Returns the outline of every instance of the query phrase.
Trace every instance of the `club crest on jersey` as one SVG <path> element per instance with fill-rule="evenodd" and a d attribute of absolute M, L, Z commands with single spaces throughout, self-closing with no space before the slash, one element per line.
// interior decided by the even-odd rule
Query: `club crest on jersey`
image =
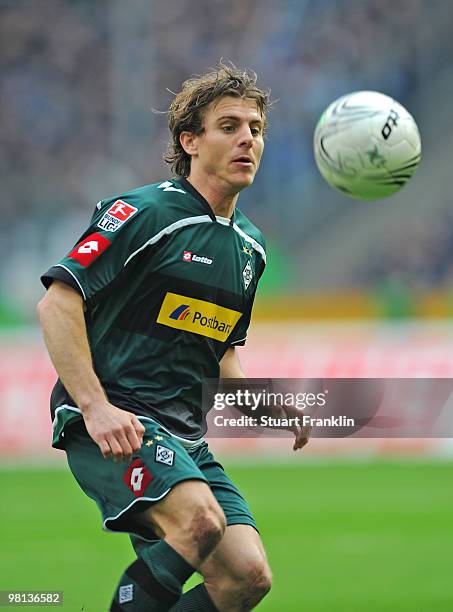
<path fill-rule="evenodd" d="M 69 253 L 68 257 L 76 261 L 84 267 L 87 267 L 111 245 L 111 241 L 105 237 L 98 233 L 93 233 L 88 236 L 81 242 Z"/>
<path fill-rule="evenodd" d="M 182 256 L 183 261 L 188 262 L 202 263 L 203 264 L 210 265 L 214 262 L 211 258 L 197 255 L 187 250 L 183 252 L 183 258 Z"/>
<path fill-rule="evenodd" d="M 253 275 L 252 267 L 250 261 L 251 260 L 248 260 L 242 272 L 244 284 L 246 291 L 249 286 L 251 281 L 252 281 Z"/>
<path fill-rule="evenodd" d="M 113 232 L 117 231 L 122 225 L 138 211 L 137 208 L 121 200 L 117 200 L 104 214 L 98 224 L 98 226 L 106 231 Z"/>

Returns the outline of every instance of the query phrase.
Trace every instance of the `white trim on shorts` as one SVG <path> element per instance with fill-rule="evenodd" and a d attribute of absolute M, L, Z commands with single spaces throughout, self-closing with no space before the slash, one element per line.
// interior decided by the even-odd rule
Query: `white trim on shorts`
<path fill-rule="evenodd" d="M 173 433 L 160 423 L 160 422 L 153 418 L 139 415 L 136 415 L 140 421 L 149 421 L 155 423 L 167 432 L 171 437 L 175 439 L 187 450 L 191 450 L 197 448 L 206 441 L 203 437 L 196 440 L 189 440 L 181 437 Z M 82 411 L 77 407 L 72 406 L 64 404 L 55 409 L 55 415 L 54 419 L 52 423 L 52 427 L 55 428 L 58 422 L 58 413 L 62 410 L 69 410 L 77 413 L 82 415 Z"/>
<path fill-rule="evenodd" d="M 110 532 L 115 533 L 128 533 L 140 538 L 145 541 L 152 542 L 161 539 L 157 537 L 153 539 L 146 538 L 139 534 L 135 531 L 123 529 L 112 529 L 107 526 L 107 521 L 115 521 L 119 518 L 136 504 L 140 502 L 155 502 L 159 501 L 165 497 L 172 489 L 170 486 L 163 494 L 158 497 L 154 498 L 148 497 L 141 497 L 134 500 L 125 508 L 121 510 L 118 514 L 114 516 L 110 516 L 104 519 L 102 525 L 104 530 Z"/>

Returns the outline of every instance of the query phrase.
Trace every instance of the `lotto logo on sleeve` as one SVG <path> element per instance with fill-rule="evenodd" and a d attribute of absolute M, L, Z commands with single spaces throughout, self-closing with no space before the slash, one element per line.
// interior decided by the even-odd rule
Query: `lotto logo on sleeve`
<path fill-rule="evenodd" d="M 121 200 L 117 200 L 104 214 L 97 226 L 109 232 L 114 232 L 119 228 L 139 210 L 137 208 Z"/>
<path fill-rule="evenodd" d="M 69 253 L 68 257 L 76 261 L 84 267 L 88 267 L 95 259 L 111 245 L 111 241 L 105 237 L 98 233 L 91 234 L 81 242 Z"/>

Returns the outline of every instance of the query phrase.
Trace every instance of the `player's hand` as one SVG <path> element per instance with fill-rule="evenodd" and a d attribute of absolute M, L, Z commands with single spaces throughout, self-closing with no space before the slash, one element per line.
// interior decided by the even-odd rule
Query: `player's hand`
<path fill-rule="evenodd" d="M 303 425 L 303 421 L 304 411 L 292 406 L 286 406 L 281 408 L 285 414 L 286 418 L 291 418 L 298 417 L 300 425 L 289 428 L 293 432 L 295 436 L 295 440 L 293 446 L 294 451 L 301 449 L 308 443 L 311 434 L 312 426 L 310 425 Z"/>
<path fill-rule="evenodd" d="M 100 402 L 87 409 L 84 410 L 83 415 L 87 430 L 92 439 L 97 443 L 105 459 L 112 457 L 116 461 L 130 461 L 134 452 L 137 452 L 141 447 L 145 429 L 139 420 L 136 415 L 118 408 L 107 401 Z"/>
<path fill-rule="evenodd" d="M 311 433 L 312 428 L 310 424 L 305 426 L 301 425 L 300 427 L 294 429 L 295 439 L 293 446 L 294 451 L 301 449 L 308 443 Z"/>

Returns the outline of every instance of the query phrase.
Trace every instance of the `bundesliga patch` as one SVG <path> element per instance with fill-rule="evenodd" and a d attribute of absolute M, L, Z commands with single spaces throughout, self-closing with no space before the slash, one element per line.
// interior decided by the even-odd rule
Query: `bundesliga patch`
<path fill-rule="evenodd" d="M 243 278 L 246 291 L 253 277 L 252 267 L 250 261 L 251 260 L 248 260 L 244 268 L 243 273 Z"/>
<path fill-rule="evenodd" d="M 127 603 L 133 601 L 133 584 L 129 584 L 129 585 L 120 586 L 119 591 L 119 602 L 120 604 Z"/>
<path fill-rule="evenodd" d="M 111 241 L 98 233 L 91 234 L 81 242 L 69 253 L 68 257 L 76 261 L 84 267 L 88 266 L 111 245 Z"/>
<path fill-rule="evenodd" d="M 156 447 L 155 461 L 171 466 L 173 465 L 174 461 L 174 451 L 158 444 Z"/>
<path fill-rule="evenodd" d="M 140 459 L 136 459 L 129 467 L 124 476 L 123 481 L 136 497 L 141 497 L 147 487 L 154 478 Z"/>
<path fill-rule="evenodd" d="M 131 217 L 139 210 L 137 208 L 121 200 L 117 200 L 104 214 L 101 220 L 99 221 L 98 226 L 106 231 L 114 232 L 119 228 Z"/>

